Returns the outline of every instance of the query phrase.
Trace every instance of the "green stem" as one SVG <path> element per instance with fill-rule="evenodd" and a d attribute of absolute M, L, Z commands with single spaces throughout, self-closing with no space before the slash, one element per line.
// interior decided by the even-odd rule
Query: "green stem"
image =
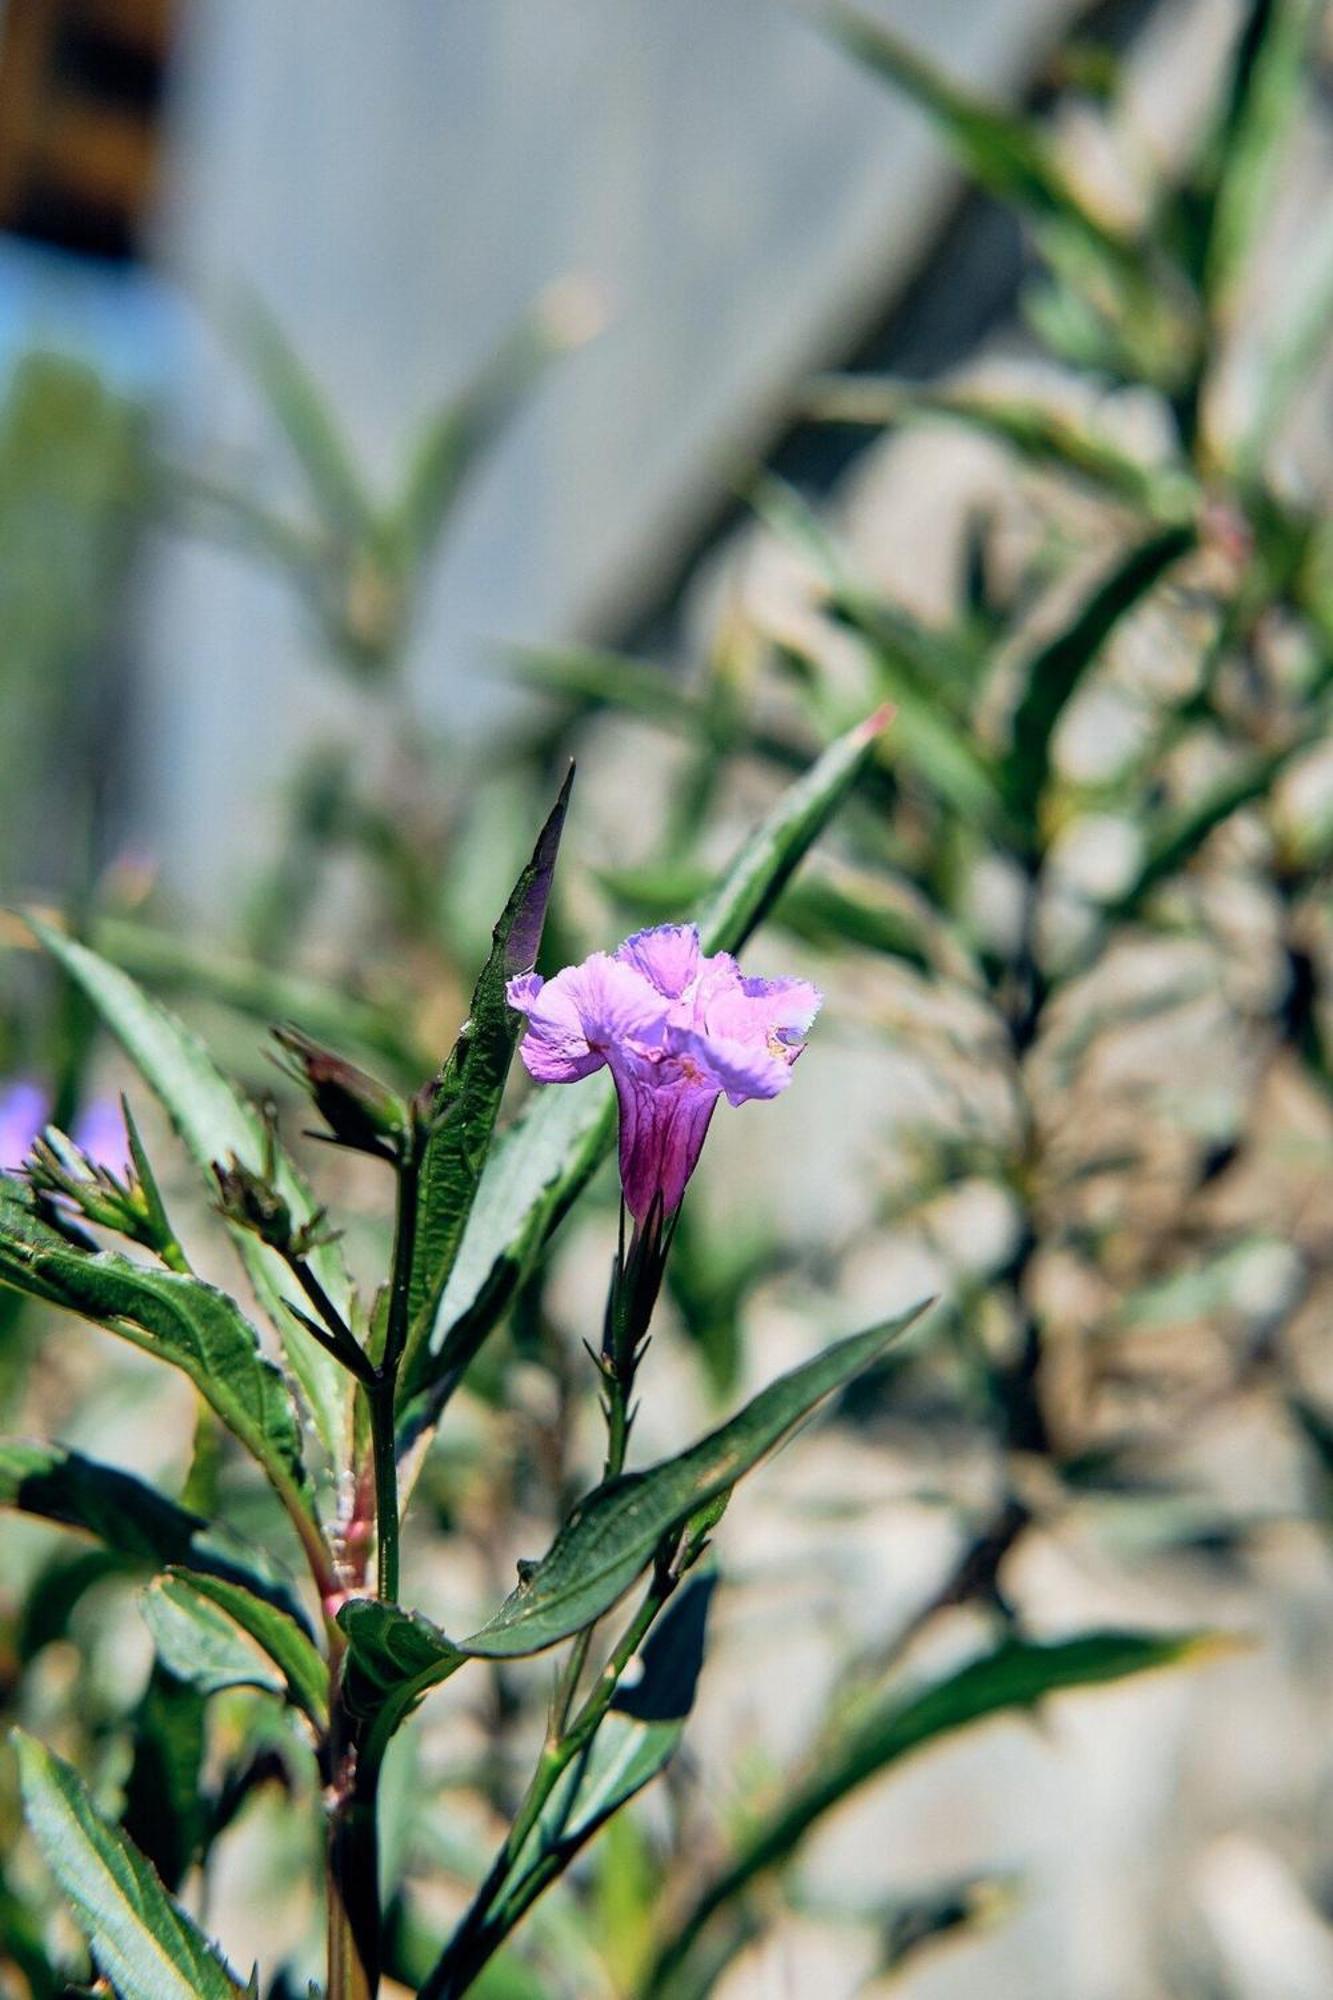
<path fill-rule="evenodd" d="M 461 2000 L 474 1979 L 526 1910 L 567 1862 L 569 1855 L 539 1857 L 496 1911 L 495 1906 L 560 1777 L 590 1743 L 607 1712 L 626 1667 L 642 1645 L 651 1626 L 676 1588 L 679 1578 L 673 1566 L 676 1541 L 660 1553 L 647 1594 L 617 1644 L 572 1725 L 548 1741 L 510 1832 L 448 1948 L 419 1992 L 418 2000 Z"/>
<path fill-rule="evenodd" d="M 357 1728 L 345 1709 L 340 1686 L 335 1688 L 333 1718 L 326 1752 L 332 1799 L 327 1825 L 327 1893 L 328 1899 L 327 2000 L 373 2000 L 378 1990 L 381 1941 L 377 1815 L 380 1759 L 364 1756 Z"/>
<path fill-rule="evenodd" d="M 399 1590 L 399 1527 L 396 1441 L 394 1417 L 395 1380 L 382 1374 L 367 1390 L 374 1471 L 377 1542 L 377 1594 L 387 1602 L 396 1602 Z"/>
<path fill-rule="evenodd" d="M 415 1119 L 406 1150 L 399 1166 L 397 1211 L 389 1304 L 383 1353 L 373 1382 L 367 1386 L 375 1480 L 377 1544 L 377 1588 L 380 1599 L 396 1603 L 399 1590 L 399 1519 L 397 1469 L 396 1422 L 397 1385 L 409 1330 L 412 1273 L 415 1259 L 420 1169 L 425 1137 Z"/>

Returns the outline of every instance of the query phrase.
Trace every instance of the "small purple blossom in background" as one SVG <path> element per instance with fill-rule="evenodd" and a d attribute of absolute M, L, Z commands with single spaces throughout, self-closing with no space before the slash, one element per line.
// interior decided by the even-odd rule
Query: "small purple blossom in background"
<path fill-rule="evenodd" d="M 734 1105 L 782 1092 L 820 1005 L 820 992 L 806 980 L 746 978 L 730 954 L 702 955 L 696 926 L 670 925 L 637 932 L 612 955 L 597 953 L 546 981 L 534 973 L 512 979 L 506 989 L 510 1005 L 528 1018 L 521 1054 L 531 1075 L 540 1082 L 573 1082 L 607 1065 L 615 1081 L 620 1111 L 620 1166 L 626 1206 L 641 1224 L 659 1196 L 664 1216 L 678 1207 L 721 1095 Z"/>
<path fill-rule="evenodd" d="M 49 1101 L 45 1089 L 32 1079 L 18 1078 L 0 1088 L 0 1170 L 19 1171 L 47 1119 Z"/>
<path fill-rule="evenodd" d="M 49 1120 L 52 1104 L 46 1088 L 33 1078 L 20 1077 L 0 1086 L 0 1171 L 20 1172 L 33 1144 Z M 118 1106 L 108 1099 L 94 1099 L 77 1118 L 71 1137 L 92 1163 L 113 1168 L 123 1163 L 127 1150 L 124 1120 Z"/>

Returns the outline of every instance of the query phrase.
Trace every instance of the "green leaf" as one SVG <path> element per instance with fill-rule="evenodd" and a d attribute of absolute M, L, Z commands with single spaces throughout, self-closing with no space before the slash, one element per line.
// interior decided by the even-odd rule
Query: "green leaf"
<path fill-rule="evenodd" d="M 1051 746 L 1057 722 L 1120 619 L 1142 599 L 1167 569 L 1193 545 L 1193 529 L 1187 525 L 1174 525 L 1134 545 L 1089 596 L 1069 625 L 1035 652 L 1022 671 L 1022 690 L 1013 721 L 1012 741 L 1004 772 L 1005 789 L 1013 807 L 1035 828 L 1050 775 Z"/>
<path fill-rule="evenodd" d="M 563 1870 L 609 1819 L 661 1773 L 678 1749 L 693 1704 L 703 1658 L 708 1613 L 716 1577 L 710 1574 L 690 1577 L 651 1632 L 638 1659 L 639 1677 L 617 1689 L 611 1707 L 583 1751 L 562 1774 L 496 1899 L 497 1910 L 524 1909 L 555 1875 Z"/>
<path fill-rule="evenodd" d="M 0 1505 L 93 1535 L 125 1561 L 160 1567 L 183 1565 L 237 1586 L 300 1621 L 302 1613 L 285 1587 L 253 1566 L 247 1552 L 232 1549 L 218 1530 L 133 1476 L 53 1444 L 0 1439 Z"/>
<path fill-rule="evenodd" d="M 430 1342 L 431 1363 L 421 1362 L 417 1381 L 430 1387 L 409 1420 L 409 1431 L 429 1423 L 511 1298 L 522 1275 L 584 1187 L 614 1141 L 615 1096 L 606 1077 L 596 1077 L 573 1089 L 551 1088 L 534 1096 L 522 1117 L 490 1150 L 453 1268 L 440 1301 Z M 872 757 L 888 715 L 880 710 L 832 743 L 807 773 L 785 792 L 766 821 L 747 842 L 700 915 L 700 930 L 705 951 L 738 951 L 775 902 Z"/>
<path fill-rule="evenodd" d="M 509 978 L 533 970 L 539 949 L 573 777 L 572 765 L 550 814 L 493 931 L 491 951 L 473 993 L 469 1015 L 435 1086 L 430 1115 L 431 1124 L 420 1166 L 414 1257 L 409 1298 L 411 1333 L 403 1362 L 408 1393 L 415 1359 L 429 1335 L 438 1305 L 456 1258 L 486 1160 L 514 1050 L 524 1022 L 507 1004 L 506 987 Z"/>
<path fill-rule="evenodd" d="M 278 1369 L 261 1354 L 257 1334 L 231 1298 L 194 1277 L 146 1267 L 108 1250 L 94 1255 L 66 1244 L 44 1242 L 26 1227 L 22 1202 L 5 1197 L 19 1185 L 0 1175 L 0 1283 L 84 1316 L 184 1371 L 218 1416 L 264 1469 L 283 1499 L 313 1520 L 312 1496 L 302 1460 L 300 1432 L 288 1390 Z"/>
<path fill-rule="evenodd" d="M 1151 893 L 1163 883 L 1182 872 L 1196 856 L 1214 831 L 1237 811 L 1266 795 L 1279 772 L 1304 743 L 1247 759 L 1208 788 L 1199 798 L 1160 815 L 1147 829 L 1142 859 L 1134 878 L 1106 910 L 1106 916 L 1121 921 L 1137 914 Z"/>
<path fill-rule="evenodd" d="M 829 611 L 861 638 L 873 663 L 879 690 L 894 706 L 894 752 L 948 807 L 970 824 L 999 826 L 1003 819 L 1003 800 L 987 760 L 978 750 L 969 729 L 941 698 L 942 688 L 958 678 L 956 658 L 897 607 L 887 604 L 852 573 L 840 548 L 819 518 L 785 482 L 769 477 L 757 482 L 751 494 L 759 514 L 781 535 L 790 540 L 817 567 L 826 590 Z"/>
<path fill-rule="evenodd" d="M 163 1664 L 174 1676 L 206 1695 L 239 1685 L 286 1695 L 321 1730 L 328 1722 L 328 1673 L 318 1653 L 300 1628 L 282 1613 L 238 1587 L 203 1574 L 174 1570 L 154 1581 L 142 1598 L 142 1610 Z"/>
<path fill-rule="evenodd" d="M 25 1815 L 38 1844 L 89 1941 L 95 1962 L 122 2000 L 244 2000 L 247 1991 L 192 1920 L 168 1894 L 153 1869 L 121 1830 L 109 1824 L 97 1811 L 77 1773 L 33 1738 L 14 1732 Z"/>
<path fill-rule="evenodd" d="M 388 523 L 389 537 L 408 567 L 416 567 L 430 559 L 467 478 L 515 415 L 550 361 L 578 340 L 581 330 L 569 323 L 557 299 L 549 299 L 523 319 L 469 381 L 423 428 L 399 503 Z"/>
<path fill-rule="evenodd" d="M 932 420 L 958 424 L 1010 447 L 1029 463 L 1069 472 L 1117 499 L 1163 520 L 1193 517 L 1202 499 L 1192 475 L 1183 463 L 1160 467 L 1130 456 L 1107 434 L 1071 414 L 1030 398 L 963 390 L 928 389 L 888 377 L 849 375 L 818 378 L 807 393 L 805 408 L 816 420 L 877 427 Z"/>
<path fill-rule="evenodd" d="M 703 950 L 738 952 L 775 906 L 798 866 L 835 814 L 874 755 L 878 741 L 893 719 L 892 708 L 882 707 L 833 742 L 804 776 L 785 792 L 768 818 L 754 831 L 700 912 L 698 920 Z"/>
<path fill-rule="evenodd" d="M 176 1891 L 198 1854 L 209 1818 L 209 1806 L 203 1787 L 206 1701 L 199 1691 L 155 1662 L 146 1690 L 130 1722 L 135 1755 L 127 1781 L 121 1827 L 160 1875 L 167 1890 Z"/>
<path fill-rule="evenodd" d="M 275 1022 L 292 1022 L 316 1040 L 391 1064 L 397 1081 L 418 1081 L 429 1060 L 414 1046 L 403 1025 L 410 1006 L 405 996 L 372 1002 L 323 985 L 296 972 L 269 966 L 205 940 L 180 934 L 145 921 L 105 915 L 93 924 L 93 945 L 105 959 L 158 992 L 178 991 L 210 999 L 260 1022 L 266 1029 Z"/>
<path fill-rule="evenodd" d="M 1146 1634 L 1105 1630 L 1051 1643 L 1006 1639 L 994 1650 L 915 1694 L 895 1693 L 868 1710 L 840 1736 L 821 1744 L 808 1772 L 792 1785 L 773 1814 L 765 1816 L 663 1949 L 644 1988 L 645 2000 L 671 2000 L 698 1992 L 698 1986 L 681 1976 L 707 1928 L 744 1894 L 756 1879 L 791 1859 L 813 1824 L 872 1778 L 929 1743 L 1000 1712 L 1031 1709 L 1056 1692 L 1106 1684 L 1161 1667 L 1195 1661 L 1217 1650 L 1221 1642 L 1209 1634 Z M 713 1978 L 725 1961 L 714 1952 L 709 1961 Z"/>
<path fill-rule="evenodd" d="M 461 1644 L 464 1652 L 495 1659 L 536 1653 L 585 1628 L 607 1611 L 651 1562 L 664 1537 L 733 1486 L 821 1401 L 876 1361 L 892 1341 L 921 1315 L 923 1305 L 893 1320 L 839 1342 L 761 1391 L 734 1417 L 679 1456 L 647 1470 L 626 1474 L 598 1488 L 580 1504 L 546 1555 L 488 1623 Z"/>
<path fill-rule="evenodd" d="M 195 1617 L 202 1626 L 215 1631 L 218 1616 L 238 1627 L 248 1640 L 260 1647 L 280 1673 L 289 1699 L 321 1730 L 328 1722 L 328 1668 L 304 1630 L 280 1609 L 233 1582 L 175 1565 L 163 1580 L 152 1587 L 147 1601 L 169 1604 L 182 1617 Z"/>
<path fill-rule="evenodd" d="M 1238 39 L 1231 85 L 1211 150 L 1213 173 L 1204 201 L 1207 209 L 1204 290 L 1214 312 L 1227 313 L 1231 309 L 1247 255 L 1270 209 L 1283 147 L 1295 129 L 1308 81 L 1308 59 L 1312 25 L 1318 10 L 1312 0 L 1254 0 L 1246 26 Z"/>
<path fill-rule="evenodd" d="M 819 21 L 863 65 L 910 96 L 939 126 L 958 159 L 973 179 L 999 200 L 1017 206 L 1038 221 L 1051 220 L 1065 223 L 1116 264 L 1133 267 L 1137 260 L 1135 245 L 1087 205 L 1068 178 L 1042 133 L 1022 117 L 1003 111 L 958 86 L 907 45 L 881 21 L 837 1 L 820 9 Z"/>
<path fill-rule="evenodd" d="M 144 993 L 129 976 L 87 948 L 30 916 L 28 921 L 41 942 L 90 999 L 105 1024 L 157 1094 L 191 1156 L 211 1181 L 211 1167 L 231 1154 L 254 1173 L 263 1169 L 268 1138 L 256 1111 L 217 1068 L 204 1046 L 178 1019 Z M 249 1231 L 233 1227 L 232 1233 L 260 1303 L 278 1326 L 292 1368 L 309 1403 L 321 1439 L 335 1463 L 343 1463 L 352 1392 L 351 1380 L 287 1309 L 288 1274 L 279 1254 Z M 347 1321 L 353 1318 L 352 1286 L 338 1249 L 322 1243 L 309 1258 L 318 1279 Z M 277 1188 L 298 1227 L 313 1218 L 317 1208 L 309 1189 L 281 1149 L 275 1149 L 274 1175 Z"/>
<path fill-rule="evenodd" d="M 223 1611 L 170 1577 L 155 1580 L 141 1599 L 143 1614 L 164 1668 L 205 1696 L 236 1687 L 250 1687 L 281 1695 L 285 1684 L 261 1651 Z"/>
<path fill-rule="evenodd" d="M 354 543 L 368 536 L 373 524 L 373 509 L 354 466 L 331 405 L 273 315 L 255 298 L 249 299 L 238 328 L 243 353 L 268 404 L 301 467 L 325 524 L 342 539 Z"/>
<path fill-rule="evenodd" d="M 426 1618 L 377 1599 L 355 1598 L 341 1608 L 337 1621 L 349 1644 L 342 1692 L 352 1714 L 374 1725 L 369 1739 L 363 1747 L 363 1756 L 374 1766 L 391 1736 L 427 1693 L 463 1665 L 468 1655 Z"/>

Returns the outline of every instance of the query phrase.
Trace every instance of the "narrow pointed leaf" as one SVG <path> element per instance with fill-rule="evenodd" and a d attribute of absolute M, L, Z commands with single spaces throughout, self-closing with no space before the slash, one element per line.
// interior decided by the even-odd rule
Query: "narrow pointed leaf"
<path fill-rule="evenodd" d="M 1237 811 L 1267 794 L 1279 772 L 1295 753 L 1293 747 L 1248 759 L 1207 789 L 1198 799 L 1162 815 L 1148 828 L 1143 854 L 1134 878 L 1106 911 L 1113 919 L 1137 915 L 1152 891 L 1187 867 L 1215 830 Z"/>
<path fill-rule="evenodd" d="M 202 1622 L 211 1623 L 209 1612 L 224 1616 L 261 1649 L 279 1672 L 290 1700 L 307 1714 L 318 1728 L 326 1725 L 328 1713 L 328 1668 L 305 1631 L 281 1610 L 232 1581 L 174 1566 L 149 1594 L 149 1602 L 157 1591 L 184 1615 L 197 1613 Z"/>
<path fill-rule="evenodd" d="M 295 1412 L 283 1376 L 261 1353 L 256 1332 L 229 1297 L 196 1278 L 142 1266 L 109 1250 L 99 1254 L 27 1240 L 12 1232 L 13 1204 L 0 1201 L 0 1283 L 86 1317 L 184 1371 L 220 1418 L 268 1474 L 282 1496 L 310 1514 L 312 1505 Z"/>
<path fill-rule="evenodd" d="M 97 1966 L 123 2000 L 239 2000 L 247 1991 L 193 1921 L 167 1893 L 155 1871 L 126 1836 L 98 1813 L 77 1773 L 35 1740 L 15 1731 L 25 1815 L 41 1851 L 87 1937 Z"/>
<path fill-rule="evenodd" d="M 91 1535 L 128 1562 L 163 1568 L 179 1564 L 232 1584 L 300 1622 L 302 1614 L 286 1587 L 254 1566 L 248 1552 L 232 1548 L 220 1531 L 134 1476 L 51 1443 L 0 1439 L 0 1505 Z"/>
<path fill-rule="evenodd" d="M 893 1695 L 867 1712 L 842 1738 L 823 1743 L 810 1773 L 795 1783 L 775 1813 L 763 1820 L 665 1947 L 643 1989 L 649 2000 L 664 2000 L 696 1989 L 687 1982 L 677 1985 L 677 1978 L 713 1918 L 724 1919 L 753 1881 L 789 1860 L 813 1824 L 879 1773 L 926 1745 L 1001 1712 L 1031 1710 L 1055 1693 L 1111 1683 L 1158 1668 L 1195 1661 L 1218 1649 L 1219 1641 L 1212 1635 L 1101 1631 L 1051 1643 L 1006 1639 L 998 1648 L 920 1692 Z M 714 1977 L 723 1963 L 715 1955 L 708 1960 Z"/>
<path fill-rule="evenodd" d="M 437 1400 L 447 1394 L 505 1308 L 520 1278 L 609 1150 L 615 1130 L 614 1094 L 607 1078 L 598 1076 L 571 1090 L 551 1089 L 535 1095 L 521 1119 L 490 1149 L 453 1267 L 436 1312 L 428 1362 L 422 1357 L 416 1380 Z M 867 766 L 890 713 L 878 711 L 831 744 L 808 772 L 785 792 L 770 815 L 744 847 L 699 916 L 705 951 L 738 951 L 760 923 Z"/>
<path fill-rule="evenodd" d="M 1232 81 L 1213 148 L 1216 172 L 1208 198 L 1204 284 L 1212 309 L 1225 313 L 1230 307 L 1248 255 L 1270 207 L 1283 148 L 1295 130 L 1309 75 L 1308 62 L 1312 25 L 1318 10 L 1314 0 L 1257 0 L 1238 40 Z"/>
<path fill-rule="evenodd" d="M 464 1652 L 497 1659 L 537 1652 L 586 1627 L 608 1610 L 651 1562 L 664 1537 L 725 1492 L 769 1452 L 821 1401 L 871 1365 L 925 1308 L 918 1307 L 896 1319 L 839 1342 L 765 1388 L 733 1418 L 679 1456 L 647 1470 L 627 1474 L 595 1490 L 576 1510 L 543 1560 L 484 1627 L 461 1644 Z"/>
<path fill-rule="evenodd" d="M 822 377 L 810 385 L 805 404 L 811 416 L 824 421 L 878 427 L 933 420 L 960 425 L 1006 445 L 1027 462 L 1068 472 L 1131 506 L 1168 520 L 1194 515 L 1201 497 L 1191 473 L 1183 464 L 1159 466 L 1129 455 L 1110 437 L 1086 421 L 1034 399 L 965 389 L 951 390 L 928 389 L 889 377 L 851 375 Z"/>
<path fill-rule="evenodd" d="M 1013 720 L 1012 741 L 1005 769 L 1006 789 L 1012 805 L 1030 825 L 1035 825 L 1049 778 L 1053 735 L 1061 716 L 1120 619 L 1140 601 L 1166 571 L 1193 543 L 1193 530 L 1187 525 L 1174 525 L 1135 545 L 1091 593 L 1068 626 L 1031 656 L 1022 673 L 1022 690 Z"/>
<path fill-rule="evenodd" d="M 1077 231 L 1092 247 L 1121 265 L 1134 263 L 1134 246 L 1088 206 L 1070 181 L 1042 133 L 1023 118 L 996 107 L 951 81 L 877 18 L 842 3 L 821 8 L 820 21 L 844 47 L 870 71 L 909 95 L 936 122 L 962 166 L 979 185 L 1001 201 L 1016 205 L 1037 221 L 1061 221 Z"/>
<path fill-rule="evenodd" d="M 494 928 L 491 951 L 473 993 L 469 1016 L 437 1082 L 432 1109 L 432 1130 L 422 1158 L 409 1312 L 414 1333 L 405 1360 L 409 1387 L 414 1356 L 428 1336 L 438 1304 L 456 1259 L 489 1150 L 507 1076 L 524 1022 L 506 1003 L 507 980 L 533 969 L 539 948 L 573 776 L 572 765 L 535 847 Z"/>
<path fill-rule="evenodd" d="M 369 533 L 374 515 L 330 403 L 273 315 L 256 299 L 249 300 L 239 328 L 244 355 L 307 480 L 324 523 L 348 541 L 357 541 Z"/>
<path fill-rule="evenodd" d="M 160 1662 L 169 1672 L 205 1696 L 236 1687 L 250 1687 L 279 1695 L 285 1692 L 285 1682 L 265 1653 L 219 1608 L 171 1577 L 156 1579 L 140 1600 L 143 1616 L 154 1641 Z"/>
<path fill-rule="evenodd" d="M 419 565 L 430 557 L 472 470 L 495 444 L 553 358 L 570 344 L 557 315 L 538 307 L 516 327 L 462 389 L 444 405 L 422 431 L 398 506 L 390 521 L 390 534 L 408 565 Z"/>
<path fill-rule="evenodd" d="M 266 1136 L 257 1112 L 218 1069 L 196 1036 L 117 967 L 55 929 L 29 917 L 34 933 L 91 1001 L 103 1021 L 158 1096 L 191 1156 L 211 1181 L 211 1166 L 233 1154 L 252 1172 L 263 1169 Z M 351 1397 L 350 1379 L 289 1312 L 286 1302 L 291 1281 L 279 1255 L 251 1232 L 237 1227 L 231 1231 L 261 1305 L 277 1325 L 293 1370 L 310 1405 L 322 1442 L 336 1462 L 341 1462 Z M 336 1245 L 323 1244 L 311 1254 L 312 1268 L 346 1320 L 353 1316 L 352 1284 Z M 298 1226 L 314 1217 L 316 1207 L 311 1192 L 280 1148 L 275 1161 L 275 1183 Z"/>
<path fill-rule="evenodd" d="M 623 1684 L 587 1746 L 561 1776 L 495 1901 L 501 1910 L 523 1911 L 574 1858 L 609 1819 L 664 1771 L 679 1747 L 693 1703 L 703 1657 L 705 1630 L 715 1575 L 691 1577 L 653 1629 L 639 1658 L 640 1675 L 629 1687 Z"/>
<path fill-rule="evenodd" d="M 144 1693 L 130 1720 L 135 1755 L 126 1782 L 121 1827 L 158 1873 L 168 1891 L 176 1891 L 197 1856 L 208 1825 L 211 1804 L 204 1786 L 206 1697 L 156 1662 Z"/>

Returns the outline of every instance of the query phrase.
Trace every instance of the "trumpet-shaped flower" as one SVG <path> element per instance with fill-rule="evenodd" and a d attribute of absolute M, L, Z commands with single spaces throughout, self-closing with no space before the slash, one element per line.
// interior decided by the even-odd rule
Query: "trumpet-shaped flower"
<path fill-rule="evenodd" d="M 703 955 L 694 925 L 668 925 L 638 932 L 612 955 L 597 953 L 546 981 L 534 973 L 512 979 L 507 988 L 509 1004 L 528 1019 L 521 1052 L 527 1069 L 540 1082 L 573 1082 L 607 1066 L 615 1082 L 620 1112 L 620 1170 L 626 1205 L 641 1224 L 659 1198 L 665 1216 L 678 1207 L 720 1096 L 735 1105 L 782 1092 L 821 1001 L 817 989 L 803 979 L 747 979 L 729 953 Z"/>

